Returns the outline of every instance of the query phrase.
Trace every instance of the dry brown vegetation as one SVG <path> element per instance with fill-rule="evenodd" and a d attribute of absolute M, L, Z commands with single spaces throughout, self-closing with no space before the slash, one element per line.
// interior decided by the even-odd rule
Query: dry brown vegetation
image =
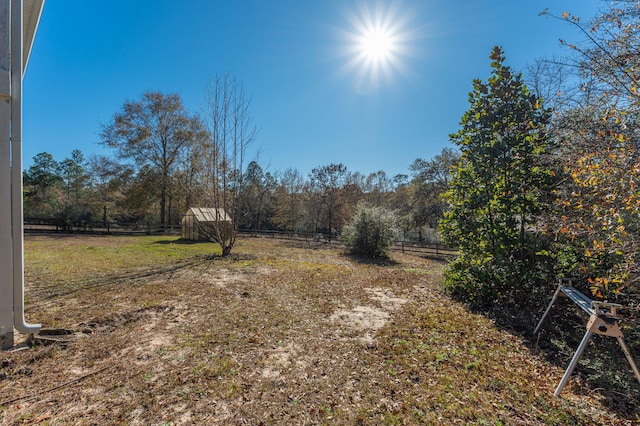
<path fill-rule="evenodd" d="M 27 318 L 42 322 L 44 327 L 74 329 L 80 337 L 65 344 L 55 343 L 1 354 L 0 385 L 0 421 L 4 424 L 247 424 L 252 425 L 289 424 L 630 424 L 640 419 L 632 410 L 613 410 L 604 393 L 575 378 L 559 399 L 552 396 L 565 366 L 550 363 L 546 353 L 534 350 L 526 338 L 499 328 L 495 322 L 446 297 L 441 290 L 443 263 L 398 253 L 384 263 L 370 263 L 347 256 L 339 250 L 322 247 L 298 247 L 271 240 L 251 239 L 241 240 L 230 258 L 212 256 L 213 244 L 181 244 L 168 237 L 28 237 L 26 243 Z"/>

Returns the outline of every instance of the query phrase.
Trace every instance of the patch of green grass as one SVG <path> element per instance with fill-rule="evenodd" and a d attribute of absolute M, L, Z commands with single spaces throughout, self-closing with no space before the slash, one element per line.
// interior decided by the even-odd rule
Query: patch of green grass
<path fill-rule="evenodd" d="M 211 379 L 219 379 L 224 377 L 235 376 L 238 374 L 239 365 L 234 359 L 228 356 L 214 356 L 197 365 L 193 372 L 196 376 Z"/>
<path fill-rule="evenodd" d="M 411 267 L 402 268 L 402 269 L 405 273 L 406 272 L 417 275 L 431 276 L 436 275 L 442 274 L 442 268 L 438 267 L 430 268 L 430 269 Z"/>
<path fill-rule="evenodd" d="M 190 243 L 181 241 L 178 237 L 156 236 L 104 236 L 100 237 L 68 236 L 54 238 L 32 237 L 26 236 L 25 241 L 25 265 L 28 272 L 53 276 L 60 280 L 72 280 L 89 275 L 124 270 L 161 265 L 198 256 L 220 254 L 220 246 L 212 243 Z"/>

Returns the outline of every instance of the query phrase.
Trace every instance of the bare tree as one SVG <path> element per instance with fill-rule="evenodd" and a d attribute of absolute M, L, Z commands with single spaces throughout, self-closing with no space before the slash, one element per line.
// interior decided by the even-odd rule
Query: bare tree
<path fill-rule="evenodd" d="M 278 226 L 292 233 L 301 230 L 304 218 L 303 205 L 304 178 L 298 170 L 293 168 L 288 168 L 281 175 L 279 181 L 279 185 L 274 194 L 276 206 L 274 221 Z"/>
<path fill-rule="evenodd" d="M 581 107 L 590 103 L 592 92 L 592 79 L 582 79 L 581 65 L 573 58 L 551 57 L 545 57 L 536 59 L 525 67 L 524 73 L 524 79 L 527 85 L 534 94 L 543 100 L 546 107 L 561 110 Z"/>
<path fill-rule="evenodd" d="M 206 119 L 209 130 L 210 138 L 204 158 L 207 165 L 208 199 L 223 220 L 227 214 L 231 220 L 230 227 L 221 219 L 214 228 L 214 237 L 221 246 L 223 256 L 229 255 L 235 245 L 239 216 L 239 197 L 241 189 L 246 150 L 256 139 L 258 130 L 250 113 L 251 99 L 245 95 L 243 85 L 234 78 L 225 73 L 224 75 L 216 75 L 216 79 L 210 82 L 205 94 L 206 108 Z"/>
<path fill-rule="evenodd" d="M 391 178 L 382 170 L 369 174 L 366 178 L 364 191 L 367 195 L 367 199 L 372 206 L 381 207 L 387 204 L 393 189 L 393 184 Z"/>
<path fill-rule="evenodd" d="M 94 192 L 94 204 L 100 208 L 102 225 L 107 229 L 109 226 L 109 220 L 118 199 L 123 197 L 122 191 L 124 186 L 123 182 L 132 171 L 125 166 L 105 156 L 94 156 L 89 159 L 88 164 Z"/>

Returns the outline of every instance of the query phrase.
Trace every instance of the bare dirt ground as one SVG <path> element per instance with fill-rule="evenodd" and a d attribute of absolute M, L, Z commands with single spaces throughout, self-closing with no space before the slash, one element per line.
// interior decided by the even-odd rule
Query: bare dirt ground
<path fill-rule="evenodd" d="M 293 247 L 271 241 L 253 240 L 238 247 L 232 259 L 197 259 L 174 268 L 144 267 L 146 273 L 109 275 L 89 281 L 100 285 L 77 286 L 49 294 L 37 289 L 66 286 L 65 282 L 42 282 L 43 274 L 28 274 L 29 289 L 39 296 L 28 304 L 28 319 L 42 321 L 44 326 L 74 329 L 78 338 L 66 344 L 52 344 L 0 354 L 0 422 L 4 424 L 117 424 L 140 425 L 222 424 L 226 425 L 359 424 L 632 424 L 633 414 L 608 410 L 606 399 L 575 378 L 561 399 L 551 396 L 564 370 L 528 349 L 521 338 L 499 329 L 489 320 L 448 299 L 439 288 L 443 263 L 398 254 L 385 263 L 365 263 L 332 249 Z"/>

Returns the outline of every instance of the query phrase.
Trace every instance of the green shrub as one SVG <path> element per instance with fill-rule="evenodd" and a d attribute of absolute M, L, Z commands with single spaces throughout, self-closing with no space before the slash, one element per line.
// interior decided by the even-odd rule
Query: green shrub
<path fill-rule="evenodd" d="M 398 233 L 397 225 L 398 220 L 394 212 L 381 207 L 376 207 L 370 206 L 364 203 L 360 203 L 357 207 L 355 213 L 349 222 L 344 226 L 341 237 L 352 253 L 373 258 L 377 258 L 386 257 L 388 250 L 392 245 Z"/>

